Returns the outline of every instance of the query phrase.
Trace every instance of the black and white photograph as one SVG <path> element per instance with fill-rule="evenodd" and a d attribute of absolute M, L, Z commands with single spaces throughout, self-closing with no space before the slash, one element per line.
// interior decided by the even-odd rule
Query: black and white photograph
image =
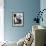
<path fill-rule="evenodd" d="M 14 26 L 23 26 L 24 22 L 24 13 L 22 12 L 13 12 L 12 15 L 13 21 L 12 19 L 13 25 Z"/>

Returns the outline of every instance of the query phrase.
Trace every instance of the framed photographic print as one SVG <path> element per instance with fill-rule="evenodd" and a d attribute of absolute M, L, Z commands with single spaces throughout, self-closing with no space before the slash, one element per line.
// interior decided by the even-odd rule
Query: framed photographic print
<path fill-rule="evenodd" d="M 13 26 L 23 26 L 24 24 L 24 12 L 13 12 L 12 15 L 12 22 Z"/>

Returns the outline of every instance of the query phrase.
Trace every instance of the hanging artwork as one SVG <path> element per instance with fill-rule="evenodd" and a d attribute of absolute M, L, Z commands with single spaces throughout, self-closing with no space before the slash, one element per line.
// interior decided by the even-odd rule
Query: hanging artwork
<path fill-rule="evenodd" d="M 12 22 L 13 26 L 23 26 L 24 24 L 24 12 L 13 12 L 12 15 Z"/>

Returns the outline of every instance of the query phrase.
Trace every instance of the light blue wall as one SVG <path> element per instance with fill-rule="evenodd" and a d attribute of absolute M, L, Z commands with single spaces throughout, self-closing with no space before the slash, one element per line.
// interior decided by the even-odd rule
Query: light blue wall
<path fill-rule="evenodd" d="M 40 25 L 41 25 L 46 27 L 46 10 L 43 12 L 42 18 L 43 16 L 43 23 L 41 20 Z M 40 10 L 43 11 L 41 10 L 46 9 L 46 4 L 46 0 L 41 0 L 40 3 Z"/>
<path fill-rule="evenodd" d="M 40 0 L 4 0 L 4 6 L 5 4 L 4 11 L 4 16 L 5 14 L 4 19 L 4 24 L 5 30 L 4 28 L 5 34 L 4 32 L 5 38 L 5 40 L 10 41 L 17 41 L 21 38 L 25 36 L 30 30 L 31 32 L 32 25 L 32 21 L 35 16 L 36 18 L 36 16 L 35 12 L 39 11 L 40 7 Z M 16 11 L 15 12 L 21 11 L 19 12 L 24 12 L 24 27 L 12 27 L 12 12 Z"/>

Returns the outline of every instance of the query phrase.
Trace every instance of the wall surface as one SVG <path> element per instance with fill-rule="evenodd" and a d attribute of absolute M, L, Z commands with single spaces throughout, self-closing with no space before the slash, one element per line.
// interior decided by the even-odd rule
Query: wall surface
<path fill-rule="evenodd" d="M 40 0 L 4 0 L 4 32 L 5 40 L 10 41 L 17 41 L 21 38 L 25 36 L 30 30 L 31 32 L 32 26 L 32 22 L 34 18 L 35 16 L 36 18 L 36 14 L 35 13 L 39 11 L 40 7 Z M 12 12 L 19 12 L 17 11 L 22 12 L 24 12 L 24 26 L 22 27 L 12 27 Z"/>
<path fill-rule="evenodd" d="M 0 42 L 4 41 L 4 0 L 0 0 Z"/>
<path fill-rule="evenodd" d="M 40 25 L 45 26 L 46 28 L 46 10 L 44 10 L 42 17 L 43 17 L 43 21 L 44 22 L 40 21 Z M 41 0 L 40 3 L 40 7 L 41 11 L 44 9 L 46 9 L 46 0 Z"/>

